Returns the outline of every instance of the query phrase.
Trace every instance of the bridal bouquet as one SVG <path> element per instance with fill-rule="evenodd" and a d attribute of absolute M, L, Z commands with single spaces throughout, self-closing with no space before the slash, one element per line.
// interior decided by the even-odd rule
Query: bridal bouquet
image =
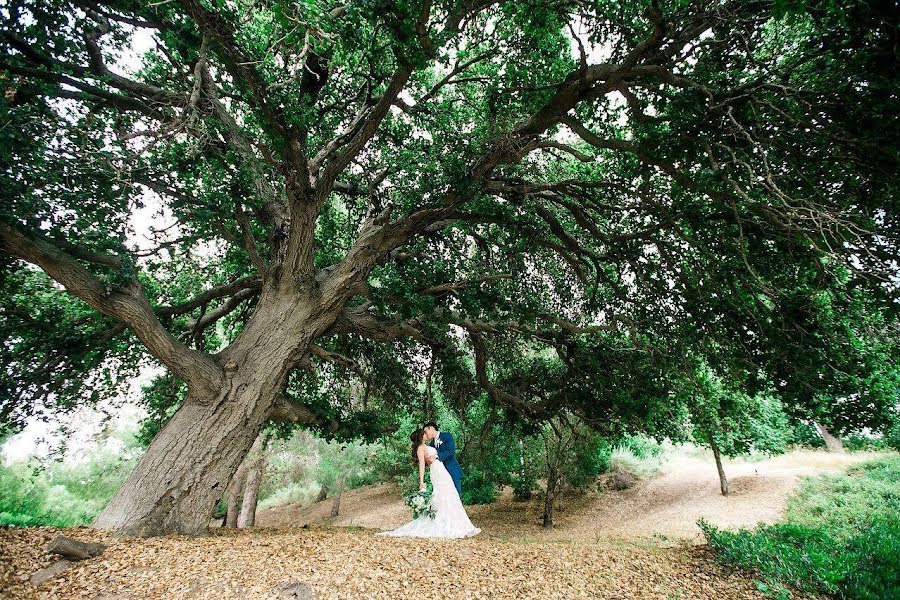
<path fill-rule="evenodd" d="M 435 511 L 431 504 L 431 493 L 426 491 L 410 494 L 404 497 L 404 504 L 411 509 L 412 513 L 413 519 L 417 519 L 422 516 L 425 516 L 432 519 L 435 517 Z"/>

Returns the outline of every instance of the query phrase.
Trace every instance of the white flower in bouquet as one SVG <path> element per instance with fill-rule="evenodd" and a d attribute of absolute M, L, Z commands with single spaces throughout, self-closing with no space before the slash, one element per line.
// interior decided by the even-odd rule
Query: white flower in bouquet
<path fill-rule="evenodd" d="M 411 509 L 413 518 L 416 519 L 422 516 L 426 516 L 430 518 L 434 518 L 435 512 L 431 505 L 431 494 L 428 492 L 418 492 L 404 497 L 404 503 Z"/>

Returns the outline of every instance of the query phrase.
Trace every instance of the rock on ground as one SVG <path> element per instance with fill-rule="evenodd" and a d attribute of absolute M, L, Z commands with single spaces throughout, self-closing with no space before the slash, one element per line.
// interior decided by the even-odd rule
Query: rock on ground
<path fill-rule="evenodd" d="M 317 595 L 311 585 L 304 582 L 285 582 L 278 585 L 273 588 L 273 593 L 280 598 L 287 598 L 295 600 L 316 600 Z"/>
<path fill-rule="evenodd" d="M 609 489 L 615 491 L 622 491 L 633 487 L 638 483 L 638 478 L 633 474 L 621 467 L 616 467 L 612 473 L 605 477 L 604 485 Z"/>
<path fill-rule="evenodd" d="M 38 570 L 29 578 L 29 582 L 32 587 L 38 587 L 43 584 L 59 575 L 71 567 L 72 563 L 67 560 L 58 560 L 49 566 Z"/>
<path fill-rule="evenodd" d="M 100 555 L 106 547 L 102 544 L 98 543 L 84 543 L 66 536 L 60 535 L 53 539 L 46 547 L 47 552 L 60 555 L 71 560 L 85 560 Z"/>

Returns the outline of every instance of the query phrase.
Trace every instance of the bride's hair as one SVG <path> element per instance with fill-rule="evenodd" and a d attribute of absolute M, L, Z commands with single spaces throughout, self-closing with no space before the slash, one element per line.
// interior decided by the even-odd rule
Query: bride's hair
<path fill-rule="evenodd" d="M 418 461 L 417 452 L 419 446 L 423 443 L 424 430 L 421 428 L 415 430 L 410 434 L 411 448 L 411 454 L 413 463 L 416 463 Z"/>

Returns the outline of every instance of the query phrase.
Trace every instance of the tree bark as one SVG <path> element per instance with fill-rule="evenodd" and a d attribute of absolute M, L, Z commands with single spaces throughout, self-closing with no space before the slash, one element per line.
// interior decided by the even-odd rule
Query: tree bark
<path fill-rule="evenodd" d="M 257 402 L 259 406 L 248 415 L 239 388 L 222 395 L 222 400 L 210 406 L 190 402 L 181 407 L 156 437 L 134 471 L 92 525 L 96 528 L 113 529 L 122 534 L 146 536 L 173 533 L 192 535 L 206 531 L 214 505 L 246 455 L 264 422 L 265 402 Z"/>
<path fill-rule="evenodd" d="M 714 458 L 720 482 L 720 488 L 723 496 L 727 496 L 729 493 L 729 485 L 723 467 L 718 446 L 710 434 L 709 439 L 710 446 L 713 452 Z"/>
<path fill-rule="evenodd" d="M 261 434 L 256 440 L 247 457 L 249 462 L 247 470 L 247 474 L 240 514 L 238 518 L 238 528 L 254 527 L 259 490 L 265 470 L 267 459 L 264 449 L 263 435 Z"/>
<path fill-rule="evenodd" d="M 321 502 L 326 499 L 329 492 L 329 489 L 327 485 L 322 485 L 316 499 L 316 502 Z"/>
<path fill-rule="evenodd" d="M 289 373 L 309 351 L 310 343 L 333 323 L 342 308 L 343 299 L 325 296 L 332 305 L 324 307 L 322 295 L 306 299 L 294 289 L 283 289 L 287 284 L 277 283 L 264 288 L 257 310 L 237 339 L 214 358 L 222 365 L 223 376 L 220 389 L 213 396 L 201 395 L 190 389 L 185 402 L 156 437 L 131 475 L 95 521 L 92 527 L 116 530 L 120 534 L 145 536 L 175 533 L 193 535 L 206 532 L 214 505 L 219 500 L 265 424 L 272 416 L 281 401 Z M 307 419 L 309 411 L 299 411 L 297 419 Z"/>
<path fill-rule="evenodd" d="M 543 528 L 553 528 L 553 517 L 555 493 L 558 481 L 557 471 L 556 468 L 551 468 L 548 473 L 546 488 L 543 519 Z"/>
<path fill-rule="evenodd" d="M 240 466 L 230 482 L 227 493 L 227 508 L 226 517 L 223 526 L 229 528 L 237 528 L 238 524 L 238 516 L 240 512 L 240 502 L 241 494 L 246 476 L 246 459 Z"/>
<path fill-rule="evenodd" d="M 266 422 L 281 392 L 286 374 L 286 360 L 266 367 L 264 362 L 245 363 L 240 366 L 233 362 L 226 362 L 226 377 L 221 390 L 215 398 L 196 398 L 189 395 L 184 404 L 157 435 L 136 468 L 93 524 L 95 528 L 113 529 L 122 534 L 147 536 L 174 533 L 191 535 L 206 532 L 214 504 L 220 498 Z"/>
<path fill-rule="evenodd" d="M 336 483 L 336 492 L 333 497 L 333 500 L 330 515 L 332 517 L 337 517 L 339 514 L 342 494 L 344 490 L 344 486 L 345 480 L 343 476 L 339 477 Z"/>
<path fill-rule="evenodd" d="M 67 559 L 76 561 L 89 559 L 98 556 L 105 550 L 106 546 L 100 543 L 86 543 L 61 535 L 53 539 L 45 548 L 46 552 L 60 555 Z"/>
<path fill-rule="evenodd" d="M 842 454 L 846 453 L 841 440 L 837 437 L 831 434 L 827 428 L 817 422 L 813 422 L 817 431 L 825 443 L 827 451 L 833 453 Z"/>

